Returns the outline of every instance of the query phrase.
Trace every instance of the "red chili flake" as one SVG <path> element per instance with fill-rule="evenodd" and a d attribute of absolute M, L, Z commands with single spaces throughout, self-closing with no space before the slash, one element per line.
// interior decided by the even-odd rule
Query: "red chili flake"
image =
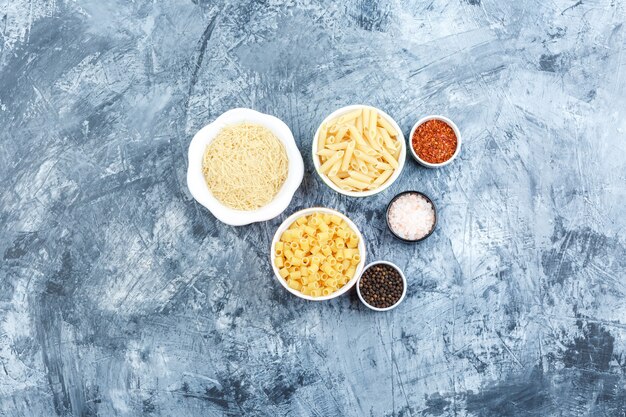
<path fill-rule="evenodd" d="M 457 145 L 457 138 L 453 130 L 448 124 L 443 121 L 435 119 L 431 119 L 421 124 L 415 131 L 412 137 L 412 146 L 419 158 L 429 163 L 436 164 L 442 163 L 450 159 L 456 151 Z"/>

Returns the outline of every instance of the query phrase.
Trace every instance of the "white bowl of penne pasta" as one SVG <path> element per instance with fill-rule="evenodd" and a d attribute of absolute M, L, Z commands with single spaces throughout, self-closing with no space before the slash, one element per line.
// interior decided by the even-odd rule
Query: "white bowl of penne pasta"
<path fill-rule="evenodd" d="M 387 113 L 373 107 L 364 105 L 351 105 L 336 110 L 325 119 L 315 133 L 312 146 L 312 153 L 315 169 L 323 181 L 332 189 L 347 196 L 364 197 L 376 194 L 391 186 L 399 176 L 404 166 L 406 157 L 406 144 L 401 128 Z"/>
<path fill-rule="evenodd" d="M 339 296 L 350 290 L 357 281 L 364 267 L 366 258 L 366 250 L 363 237 L 354 223 L 340 212 L 327 208 L 315 207 L 298 211 L 287 218 L 278 228 L 273 238 L 270 250 L 270 262 L 276 279 L 287 291 L 300 298 L 315 301 L 328 300 Z"/>

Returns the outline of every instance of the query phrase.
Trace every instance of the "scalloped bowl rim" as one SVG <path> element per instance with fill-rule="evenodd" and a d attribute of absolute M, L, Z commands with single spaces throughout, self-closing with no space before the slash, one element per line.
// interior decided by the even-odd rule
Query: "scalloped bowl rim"
<path fill-rule="evenodd" d="M 292 294 L 300 298 L 312 301 L 323 301 L 332 299 L 342 295 L 349 291 L 355 284 L 359 278 L 365 265 L 366 257 L 366 246 L 362 234 L 356 225 L 344 214 L 336 210 L 323 207 L 313 207 L 297 211 L 284 220 L 277 229 L 272 240 L 269 257 L 275 279 L 288 291 Z M 337 291 L 327 296 L 317 297 L 308 296 L 288 286 L 287 282 L 280 276 L 278 268 L 274 264 L 275 245 L 282 234 L 294 221 L 303 216 L 319 212 L 333 214 L 340 216 L 355 232 L 359 238 L 358 248 L 361 259 L 357 266 L 353 277 L 341 288 Z"/>
<path fill-rule="evenodd" d="M 292 133 L 288 126 L 282 121 L 276 117 L 246 108 L 237 108 L 226 111 L 211 123 L 199 130 L 194 136 L 189 145 L 188 152 L 187 186 L 194 199 L 206 208 L 219 220 L 229 225 L 238 226 L 269 220 L 278 216 L 287 208 L 302 181 L 304 173 L 304 167 L 303 160 Z M 202 161 L 205 148 L 213 140 L 224 126 L 245 121 L 262 125 L 271 130 L 284 146 L 288 157 L 288 176 L 278 193 L 270 203 L 258 209 L 250 211 L 235 210 L 224 205 L 215 198 L 207 187 L 202 171 Z"/>

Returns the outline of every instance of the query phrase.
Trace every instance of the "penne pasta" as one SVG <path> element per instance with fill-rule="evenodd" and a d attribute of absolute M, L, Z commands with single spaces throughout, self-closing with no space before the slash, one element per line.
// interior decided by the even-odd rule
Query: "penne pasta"
<path fill-rule="evenodd" d="M 367 170 L 367 172 L 363 173 L 362 174 L 372 179 L 375 179 L 379 174 L 379 170 L 375 169 L 371 164 L 369 165 L 366 164 Z"/>
<path fill-rule="evenodd" d="M 386 182 L 389 177 L 391 177 L 393 170 L 386 170 L 374 181 L 372 182 L 371 187 L 376 188 L 380 186 Z"/>
<path fill-rule="evenodd" d="M 361 111 L 361 115 L 355 120 L 355 124 L 356 128 L 358 131 L 362 131 L 363 129 L 363 122 L 362 109 Z"/>
<path fill-rule="evenodd" d="M 372 184 L 374 180 L 373 179 L 373 178 L 359 172 L 350 170 L 352 171 L 348 171 L 349 176 L 354 179 L 360 181 L 370 184 Z"/>
<path fill-rule="evenodd" d="M 392 156 L 397 160 L 399 159 L 401 152 L 402 148 L 401 147 L 397 147 L 392 153 L 391 151 Z"/>
<path fill-rule="evenodd" d="M 355 157 L 359 160 L 370 163 L 375 164 L 379 162 L 375 157 L 366 154 L 362 151 L 357 149 L 353 153 Z"/>
<path fill-rule="evenodd" d="M 336 143 L 327 145 L 327 149 L 325 150 L 330 150 L 334 151 L 339 150 L 346 149 L 349 143 L 350 142 L 339 142 L 341 143 Z M 319 155 L 322 153 L 318 152 L 318 156 Z"/>
<path fill-rule="evenodd" d="M 380 127 L 378 127 L 377 131 L 380 136 L 382 137 L 386 147 L 389 149 L 396 149 L 395 141 L 392 140 L 387 131 L 387 130 Z"/>
<path fill-rule="evenodd" d="M 385 148 L 384 140 L 380 134 L 376 133 L 375 138 L 375 140 L 379 148 L 381 149 Z M 390 149 L 395 150 L 395 146 L 394 148 L 392 148 Z"/>
<path fill-rule="evenodd" d="M 325 144 L 326 142 L 326 138 L 327 132 L 325 124 L 321 124 L 319 134 L 318 136 L 317 149 L 318 152 L 324 149 Z"/>
<path fill-rule="evenodd" d="M 367 143 L 370 147 L 379 152 L 381 151 L 381 147 L 376 138 L 376 133 L 372 134 L 367 133 L 364 135 L 367 141 Z"/>
<path fill-rule="evenodd" d="M 355 149 L 356 142 L 357 141 L 353 140 L 348 143 L 348 144 L 345 151 L 340 168 L 341 171 L 347 171 L 349 167 L 350 161 L 352 157 L 353 153 Z"/>
<path fill-rule="evenodd" d="M 389 164 L 383 162 L 379 162 L 373 165 L 377 169 L 384 170 L 393 169 L 393 167 Z"/>
<path fill-rule="evenodd" d="M 396 137 L 397 133 L 392 125 L 387 120 L 380 116 L 379 116 L 377 120 L 377 124 L 384 128 L 388 133 L 390 137 Z"/>
<path fill-rule="evenodd" d="M 369 112 L 370 112 L 368 127 L 368 130 L 369 134 L 373 137 L 376 133 L 376 126 L 378 117 L 378 113 L 375 109 L 371 108 Z"/>
<path fill-rule="evenodd" d="M 361 115 L 362 111 L 361 109 L 357 109 L 343 115 L 338 118 L 338 123 L 346 123 L 351 121 L 357 118 Z"/>
<path fill-rule="evenodd" d="M 344 137 L 348 131 L 349 127 L 348 125 L 341 125 L 336 136 L 337 142 L 340 142 Z"/>
<path fill-rule="evenodd" d="M 386 184 L 400 164 L 398 163 L 405 143 L 397 138 L 402 134 L 396 130 L 389 119 L 381 115 L 375 108 L 364 106 L 358 109 L 349 111 L 333 119 L 327 120 L 320 128 L 317 147 L 315 153 L 319 163 L 319 170 L 320 174 L 327 177 L 334 186 L 347 191 L 358 191 L 373 190 Z M 293 236 L 287 235 L 289 243 L 295 240 Z"/>
<path fill-rule="evenodd" d="M 399 167 L 397 160 L 385 149 L 382 150 L 382 155 L 383 159 L 389 163 L 394 169 Z"/>
<path fill-rule="evenodd" d="M 370 183 L 362 182 L 350 177 L 345 179 L 341 180 L 342 185 L 346 185 L 351 187 L 354 188 L 362 190 L 367 189 L 370 185 Z"/>
<path fill-rule="evenodd" d="M 324 174 L 328 173 L 328 172 L 331 168 L 335 162 L 336 162 L 342 158 L 344 154 L 344 151 L 338 151 L 336 153 L 320 166 L 320 172 Z"/>
<path fill-rule="evenodd" d="M 331 168 L 329 171 L 328 176 L 331 177 L 336 177 L 338 173 L 342 163 L 342 160 L 340 159 L 335 162 L 335 163 Z"/>
<path fill-rule="evenodd" d="M 350 134 L 350 137 L 356 141 L 358 145 L 359 144 L 367 145 L 367 144 L 363 138 L 362 134 L 356 128 L 351 126 L 348 130 Z"/>
<path fill-rule="evenodd" d="M 359 143 L 355 145 L 355 148 L 361 151 L 370 156 L 377 157 L 381 154 L 369 145 L 365 143 Z"/>
<path fill-rule="evenodd" d="M 328 177 L 333 183 L 339 187 L 342 187 L 342 183 L 341 182 L 342 180 L 343 179 L 337 176 L 331 176 L 329 175 Z"/>
<path fill-rule="evenodd" d="M 367 166 L 364 161 L 360 160 L 357 161 L 359 171 L 360 171 L 365 174 L 369 172 L 369 170 Z"/>

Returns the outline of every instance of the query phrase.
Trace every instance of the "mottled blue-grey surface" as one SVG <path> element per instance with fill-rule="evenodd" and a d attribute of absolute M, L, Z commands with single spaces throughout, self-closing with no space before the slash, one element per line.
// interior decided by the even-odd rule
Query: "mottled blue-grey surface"
<path fill-rule="evenodd" d="M 210 1 L 0 0 L 0 416 L 559 416 L 622 416 L 626 415 L 626 26 L 626 5 L 621 0 L 492 0 L 378 1 Z M 185 181 L 187 145 L 196 131 L 232 107 L 249 107 L 278 116 L 291 127 L 306 163 L 305 179 L 286 213 L 271 221 L 238 228 L 223 225 L 190 197 Z M 368 258 L 393 260 L 406 271 L 410 285 L 406 301 L 396 310 L 384 314 L 367 311 L 352 294 L 324 303 L 305 302 L 287 294 L 273 279 L 266 255 L 274 230 L 289 213 L 316 204 L 348 212 L 367 238 Z M 344 198 L 328 189 L 313 172 L 310 148 L 312 135 L 323 118 L 339 106 L 364 102 L 384 109 L 408 132 L 417 118 L 434 112 L 450 116 L 461 127 L 464 141 L 461 157 L 445 169 L 424 170 L 409 159 L 400 180 L 380 195 L 365 199 Z M 393 240 L 385 228 L 383 208 L 395 192 L 413 188 L 431 195 L 441 211 L 437 232 L 421 245 L 408 246 Z"/>

